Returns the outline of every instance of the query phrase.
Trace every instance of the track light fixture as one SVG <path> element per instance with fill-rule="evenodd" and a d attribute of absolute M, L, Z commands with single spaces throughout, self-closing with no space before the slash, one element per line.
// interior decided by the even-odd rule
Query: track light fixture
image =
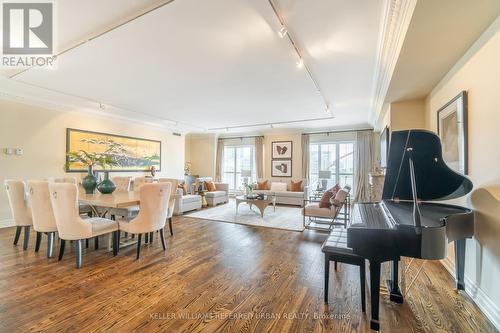
<path fill-rule="evenodd" d="M 285 26 L 282 26 L 279 32 L 278 33 L 280 37 L 281 38 L 285 38 L 285 36 L 286 36 L 288 32 Z"/>
<path fill-rule="evenodd" d="M 299 68 L 303 68 L 304 66 L 304 62 L 302 58 L 301 58 L 297 61 L 296 66 Z"/>

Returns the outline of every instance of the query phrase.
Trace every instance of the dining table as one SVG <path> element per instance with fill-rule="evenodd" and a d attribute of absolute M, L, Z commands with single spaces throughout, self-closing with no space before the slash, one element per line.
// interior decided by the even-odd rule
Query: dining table
<path fill-rule="evenodd" d="M 122 208 L 140 205 L 140 195 L 139 191 L 116 191 L 110 194 L 103 194 L 99 193 L 87 194 L 83 191 L 79 191 L 78 199 L 79 205 L 87 205 L 92 209 L 93 216 L 100 217 L 105 217 L 111 209 Z M 120 238 L 120 248 L 132 245 L 137 243 L 137 240 L 124 237 L 126 238 Z M 109 237 L 108 244 L 108 249 L 112 251 L 112 242 L 111 237 Z"/>

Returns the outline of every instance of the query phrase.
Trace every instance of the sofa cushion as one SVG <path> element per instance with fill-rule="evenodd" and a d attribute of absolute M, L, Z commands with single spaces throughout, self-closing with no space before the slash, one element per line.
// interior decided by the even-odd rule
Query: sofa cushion
<path fill-rule="evenodd" d="M 268 181 L 266 180 L 264 181 L 257 181 L 256 185 L 256 189 L 259 190 L 268 190 L 269 186 L 268 185 Z"/>
<path fill-rule="evenodd" d="M 208 198 L 210 198 L 221 197 L 226 196 L 226 191 L 214 191 L 210 192 L 208 192 L 204 195 Z"/>
<path fill-rule="evenodd" d="M 199 195 L 186 195 L 182 197 L 183 204 L 184 203 L 189 203 L 194 202 L 201 201 L 201 196 Z"/>
<path fill-rule="evenodd" d="M 302 180 L 296 182 L 292 180 L 290 182 L 290 191 L 295 192 L 302 192 Z"/>
<path fill-rule="evenodd" d="M 286 183 L 278 182 L 272 182 L 270 189 L 271 192 L 280 192 L 287 191 L 287 185 Z"/>
<path fill-rule="evenodd" d="M 320 208 L 318 203 L 309 203 L 303 208 L 303 212 L 305 216 L 321 217 L 330 218 L 334 218 L 335 216 L 335 210 L 333 210 L 329 208 Z"/>
<path fill-rule="evenodd" d="M 205 181 L 205 188 L 206 188 L 208 192 L 212 192 L 216 191 L 216 187 L 214 183 L 215 182 L 209 181 Z"/>
<path fill-rule="evenodd" d="M 299 192 L 283 191 L 278 191 L 280 192 L 275 192 L 273 193 L 277 196 L 275 197 L 288 197 L 301 198 L 304 196 L 303 192 Z"/>
<path fill-rule="evenodd" d="M 319 205 L 320 208 L 329 208 L 331 205 L 331 198 L 335 198 L 335 197 L 337 193 L 340 189 L 340 186 L 338 184 L 326 191 L 324 193 L 320 200 Z"/>

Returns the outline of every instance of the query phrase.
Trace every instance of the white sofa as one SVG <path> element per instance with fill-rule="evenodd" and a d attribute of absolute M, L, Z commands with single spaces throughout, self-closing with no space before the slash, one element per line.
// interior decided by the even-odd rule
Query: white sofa
<path fill-rule="evenodd" d="M 174 211 L 174 215 L 181 215 L 185 212 L 194 210 L 198 210 L 202 208 L 202 199 L 200 195 L 194 194 L 189 194 L 183 195 L 183 189 L 178 188 L 176 192 L 175 199 Z"/>
<path fill-rule="evenodd" d="M 291 187 L 291 181 L 286 182 L 286 190 L 282 191 L 272 191 L 271 189 L 273 181 L 268 180 L 268 190 L 253 190 L 254 193 L 273 194 L 276 196 L 276 203 L 281 204 L 301 206 L 301 208 L 304 204 L 304 200 L 307 200 L 308 196 L 308 188 L 306 180 L 302 180 L 301 192 L 294 192 L 290 191 Z M 256 183 L 253 187 L 255 188 Z M 282 181 L 278 183 L 283 183 Z M 300 181 L 300 179 L 296 181 Z"/>

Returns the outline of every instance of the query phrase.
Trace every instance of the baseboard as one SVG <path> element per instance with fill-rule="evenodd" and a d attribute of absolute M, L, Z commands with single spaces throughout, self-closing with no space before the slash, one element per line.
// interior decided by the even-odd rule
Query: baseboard
<path fill-rule="evenodd" d="M 0 228 L 3 228 L 10 227 L 14 226 L 14 220 L 12 219 L 0 219 Z"/>
<path fill-rule="evenodd" d="M 466 276 L 465 277 L 465 282 L 466 288 L 465 292 L 469 295 L 485 316 L 489 319 L 496 329 L 500 331 L 500 309 L 483 290 L 478 287 L 476 283 Z M 450 259 L 447 258 L 441 261 L 442 264 L 449 273 L 455 278 L 455 272 L 454 263 Z"/>

